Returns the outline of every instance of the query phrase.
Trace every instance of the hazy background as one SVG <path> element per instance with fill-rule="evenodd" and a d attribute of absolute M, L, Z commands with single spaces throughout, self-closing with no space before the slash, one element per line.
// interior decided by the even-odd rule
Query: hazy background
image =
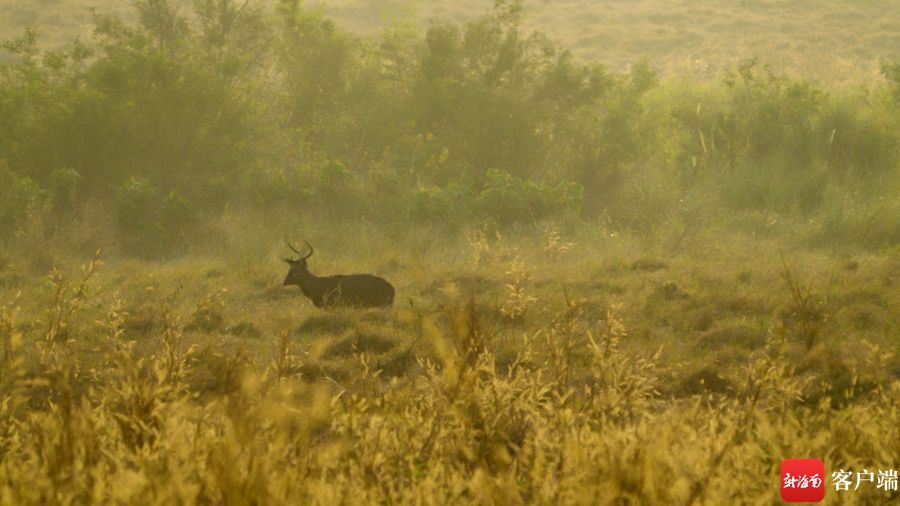
<path fill-rule="evenodd" d="M 871 1 L 661 1 L 330 2 L 320 7 L 295 1 L 171 0 L 0 2 L 0 268 L 0 503 L 295 504 L 318 503 L 724 504 L 774 502 L 781 458 L 824 457 L 828 470 L 896 469 L 900 458 L 900 71 L 900 5 Z M 319 311 L 293 286 L 282 286 L 290 247 L 306 240 L 317 250 L 308 263 L 314 274 L 367 272 L 387 278 L 397 292 L 393 309 Z M 864 487 L 826 501 L 865 505 L 891 500 L 889 493 Z"/>
<path fill-rule="evenodd" d="M 737 1 L 719 2 L 710 0 L 680 1 L 638 0 L 624 1 L 560 1 L 530 0 L 523 3 L 530 14 L 524 26 L 543 32 L 581 58 L 599 60 L 619 71 L 642 57 L 648 57 L 655 66 L 665 71 L 710 78 L 725 66 L 753 56 L 761 57 L 779 70 L 797 76 L 836 82 L 845 82 L 876 77 L 881 59 L 897 59 L 900 43 L 895 27 L 900 16 L 900 7 L 891 2 L 803 1 Z M 132 19 L 134 14 L 126 0 L 5 0 L 0 7 L 0 33 L 11 34 L 30 24 L 41 27 L 46 43 L 52 46 L 66 43 L 76 36 L 90 37 L 90 8 Z M 489 2 L 474 0 L 450 2 L 426 0 L 404 2 L 396 0 L 345 0 L 326 2 L 307 2 L 308 6 L 320 7 L 343 27 L 358 33 L 371 33 L 397 17 L 410 17 L 423 29 L 433 19 L 447 19 L 463 23 L 481 14 Z"/>

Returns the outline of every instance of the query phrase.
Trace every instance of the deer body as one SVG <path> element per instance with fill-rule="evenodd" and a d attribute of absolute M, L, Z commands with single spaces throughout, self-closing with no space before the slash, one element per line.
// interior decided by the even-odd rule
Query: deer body
<path fill-rule="evenodd" d="M 312 248 L 307 243 L 310 253 L 295 260 L 284 258 L 291 267 L 283 283 L 285 285 L 296 285 L 300 287 L 301 291 L 317 308 L 326 309 L 337 307 L 388 307 L 392 306 L 395 293 L 393 286 L 383 278 L 368 274 L 337 275 L 318 277 L 311 273 L 308 269 L 306 261 L 312 254 Z M 294 251 L 300 254 L 294 247 L 289 245 Z"/>

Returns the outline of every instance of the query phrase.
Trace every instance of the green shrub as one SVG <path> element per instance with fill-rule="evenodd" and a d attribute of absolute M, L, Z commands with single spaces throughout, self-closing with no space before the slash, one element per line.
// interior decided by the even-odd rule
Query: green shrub
<path fill-rule="evenodd" d="M 146 254 L 155 252 L 156 248 L 155 240 L 158 236 L 159 229 L 156 218 L 157 202 L 157 193 L 148 179 L 132 177 L 118 188 L 116 203 L 116 213 L 118 233 L 126 251 L 133 254 Z"/>
<path fill-rule="evenodd" d="M 471 218 L 471 205 L 473 198 L 473 192 L 469 186 L 456 182 L 452 182 L 445 186 L 421 186 L 412 192 L 412 198 L 411 212 L 414 219 L 429 221 L 441 221 L 453 223 L 464 222 Z"/>
<path fill-rule="evenodd" d="M 187 243 L 188 233 L 195 222 L 195 212 L 186 197 L 174 191 L 170 191 L 163 200 L 159 209 L 158 216 L 160 228 L 166 242 L 170 245 L 170 249 L 177 250 L 182 250 Z"/>
<path fill-rule="evenodd" d="M 314 198 L 316 189 L 310 182 L 314 177 L 314 171 L 307 165 L 299 164 L 285 167 L 274 167 L 249 171 L 245 172 L 241 179 L 241 186 L 244 190 L 241 203 L 252 208 L 275 209 L 296 207 L 298 202 L 311 202 Z"/>
<path fill-rule="evenodd" d="M 48 192 L 40 187 L 34 180 L 28 177 L 18 177 L 12 176 L 8 187 L 0 190 L 0 230 L 5 235 L 13 234 L 21 230 L 30 217 L 44 212 L 48 199 Z"/>
<path fill-rule="evenodd" d="M 138 177 L 132 177 L 119 187 L 117 197 L 118 224 L 121 232 L 137 229 L 146 229 L 155 221 L 154 216 L 156 205 L 156 192 L 149 180 Z"/>
<path fill-rule="evenodd" d="M 436 22 L 422 34 L 403 22 L 370 39 L 358 37 L 298 0 L 280 0 L 277 21 L 266 17 L 261 3 L 194 1 L 192 13 L 178 12 L 170 2 L 139 1 L 133 24 L 100 14 L 90 46 L 76 42 L 57 51 L 42 50 L 34 31 L 0 46 L 9 56 L 0 67 L 0 157 L 21 172 L 0 185 L 0 230 L 10 234 L 37 210 L 52 211 L 51 232 L 74 222 L 82 211 L 113 201 L 115 230 L 132 254 L 184 244 L 192 223 L 221 211 L 302 214 L 309 218 L 360 219 L 396 224 L 397 217 L 456 225 L 478 219 L 510 225 L 574 212 L 617 228 L 645 231 L 679 221 L 687 194 L 722 222 L 777 214 L 780 220 L 825 220 L 828 191 L 853 195 L 847 205 L 862 208 L 897 189 L 900 65 L 884 65 L 887 85 L 854 90 L 836 90 L 775 74 L 754 59 L 739 65 L 718 83 L 661 81 L 647 61 L 617 75 L 596 62 L 585 63 L 524 27 L 520 0 L 498 1 L 490 12 L 464 23 Z M 134 173 L 145 176 L 115 187 Z M 875 244 L 857 233 L 848 235 L 868 244 Z"/>
<path fill-rule="evenodd" d="M 318 185 L 317 191 L 324 200 L 329 200 L 342 197 L 350 190 L 353 182 L 353 173 L 347 168 L 343 162 L 335 160 L 331 160 L 322 166 L 318 175 L 317 185 Z"/>
<path fill-rule="evenodd" d="M 835 247 L 859 246 L 870 249 L 889 248 L 900 246 L 900 202 L 897 198 L 877 200 L 869 203 L 860 203 L 852 199 L 845 197 L 830 204 L 825 214 L 821 227 L 817 230 L 812 239 L 814 244 Z"/>
<path fill-rule="evenodd" d="M 578 212 L 583 202 L 583 188 L 580 184 L 569 181 L 562 181 L 554 185 L 544 185 L 516 177 L 503 170 L 492 169 L 487 172 L 488 180 L 476 200 L 480 210 L 485 216 L 504 223 L 537 221 L 567 211 Z"/>
<path fill-rule="evenodd" d="M 71 168 L 53 170 L 51 174 L 50 179 L 50 193 L 52 196 L 53 207 L 57 215 L 71 214 L 76 209 L 76 200 L 78 189 L 81 179 L 81 175 L 75 170 Z"/>
<path fill-rule="evenodd" d="M 119 188 L 116 203 L 117 226 L 120 240 L 126 252 L 141 256 L 154 256 L 182 252 L 186 247 L 189 233 L 196 222 L 196 214 L 188 199 L 176 191 L 171 191 L 160 199 L 156 190 L 148 179 L 132 177 Z"/>
<path fill-rule="evenodd" d="M 808 217 L 822 206 L 827 185 L 827 175 L 824 169 L 805 168 L 792 166 L 790 162 L 772 158 L 757 163 L 750 167 L 742 167 L 733 175 L 721 179 L 722 205 L 738 211 L 754 210 L 763 211 L 775 211 L 788 215 L 797 211 L 801 216 Z"/>
<path fill-rule="evenodd" d="M 853 185 L 859 182 L 879 184 L 889 177 L 897 164 L 898 154 L 898 140 L 894 115 L 884 113 L 890 106 L 884 103 L 882 97 L 858 93 L 853 93 L 843 97 L 835 97 L 824 110 L 819 121 L 822 152 L 832 178 L 843 185 Z"/>

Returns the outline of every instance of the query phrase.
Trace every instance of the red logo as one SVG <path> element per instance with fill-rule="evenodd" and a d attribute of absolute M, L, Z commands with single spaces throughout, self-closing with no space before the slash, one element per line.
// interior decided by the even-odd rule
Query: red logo
<path fill-rule="evenodd" d="M 816 459 L 784 459 L 781 464 L 781 497 L 784 502 L 819 502 L 823 500 L 825 491 L 825 467 L 823 461 Z"/>

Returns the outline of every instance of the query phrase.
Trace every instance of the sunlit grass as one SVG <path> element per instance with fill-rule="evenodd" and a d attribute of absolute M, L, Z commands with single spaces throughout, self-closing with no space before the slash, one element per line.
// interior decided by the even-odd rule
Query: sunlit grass
<path fill-rule="evenodd" d="M 896 462 L 900 365 L 896 357 L 897 255 L 837 256 L 792 249 L 781 259 L 769 243 L 732 237 L 715 248 L 689 241 L 684 254 L 667 259 L 638 238 L 600 236 L 583 229 L 576 237 L 551 226 L 550 244 L 572 244 L 562 257 L 546 254 L 546 232 L 502 236 L 482 247 L 461 235 L 441 238 L 446 247 L 423 255 L 415 273 L 403 242 L 322 241 L 310 267 L 316 273 L 352 271 L 373 265 L 368 252 L 374 245 L 387 262 L 372 268 L 399 287 L 394 310 L 320 312 L 292 287 L 280 287 L 284 266 L 264 252 L 255 271 L 236 269 L 228 257 L 189 257 L 173 262 L 97 262 L 78 271 L 74 257 L 49 282 L 11 281 L 0 289 L 0 495 L 5 503 L 89 502 L 104 503 L 392 502 L 616 503 L 627 500 L 656 504 L 773 501 L 780 458 L 820 455 L 829 468 L 886 465 Z M 857 504 L 878 500 L 872 490 L 844 496 Z M 258 251 L 279 250 L 279 239 L 270 233 Z M 341 244 L 341 255 L 331 254 L 331 244 Z"/>

